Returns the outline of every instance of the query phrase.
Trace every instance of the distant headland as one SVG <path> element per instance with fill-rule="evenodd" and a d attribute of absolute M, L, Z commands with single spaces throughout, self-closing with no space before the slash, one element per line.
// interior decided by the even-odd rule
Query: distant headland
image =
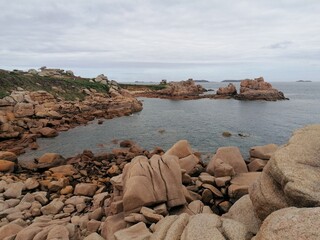
<path fill-rule="evenodd" d="M 220 81 L 223 82 L 241 82 L 243 80 L 222 80 L 224 81 Z"/>
<path fill-rule="evenodd" d="M 313 82 L 310 80 L 297 80 L 299 81 L 295 81 L 298 82 Z"/>

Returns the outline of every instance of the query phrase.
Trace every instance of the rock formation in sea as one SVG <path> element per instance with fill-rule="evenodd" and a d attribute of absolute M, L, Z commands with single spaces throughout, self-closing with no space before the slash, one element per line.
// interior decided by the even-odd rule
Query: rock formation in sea
<path fill-rule="evenodd" d="M 267 82 L 265 82 L 263 77 L 259 77 L 252 80 L 248 79 L 241 81 L 240 86 L 240 93 L 235 96 L 236 99 L 241 100 L 264 100 L 268 101 L 285 100 L 284 94 L 280 91 L 276 90 L 278 89 L 273 88 L 271 84 Z"/>
<path fill-rule="evenodd" d="M 237 91 L 235 86 L 233 85 L 235 84 L 229 83 L 227 87 L 221 87 L 217 90 L 216 94 L 219 95 L 233 96 L 237 94 Z"/>

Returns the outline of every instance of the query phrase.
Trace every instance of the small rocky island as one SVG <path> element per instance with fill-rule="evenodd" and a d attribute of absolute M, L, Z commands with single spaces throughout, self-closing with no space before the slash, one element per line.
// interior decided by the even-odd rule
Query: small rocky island
<path fill-rule="evenodd" d="M 258 77 L 260 78 L 242 80 L 240 84 L 240 93 L 237 93 L 236 87 L 231 83 L 229 83 L 227 87 L 221 88 L 217 91 L 217 95 L 224 96 L 231 96 L 236 99 L 239 100 L 261 100 L 270 101 L 285 100 L 287 99 L 282 92 L 277 90 L 278 89 L 273 88 L 271 84 L 267 82 L 265 82 L 263 77 Z"/>

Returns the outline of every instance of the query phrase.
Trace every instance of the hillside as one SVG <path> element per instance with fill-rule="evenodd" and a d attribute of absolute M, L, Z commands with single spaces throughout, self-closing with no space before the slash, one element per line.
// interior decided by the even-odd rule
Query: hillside
<path fill-rule="evenodd" d="M 17 89 L 19 87 L 25 90 L 30 91 L 44 90 L 54 95 L 55 96 L 64 98 L 66 100 L 74 100 L 78 97 L 81 101 L 87 95 L 81 90 L 86 89 L 94 89 L 98 92 L 104 93 L 108 93 L 109 89 L 107 85 L 101 83 L 90 81 L 90 79 L 78 77 L 71 75 L 66 74 L 62 74 L 58 77 L 54 76 L 41 76 L 37 74 L 33 74 L 25 72 L 17 71 L 12 71 L 0 70 L 0 98 L 10 95 L 10 92 Z"/>

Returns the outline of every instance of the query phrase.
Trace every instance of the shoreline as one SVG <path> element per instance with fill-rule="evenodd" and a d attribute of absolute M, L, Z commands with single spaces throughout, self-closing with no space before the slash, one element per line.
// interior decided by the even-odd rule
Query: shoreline
<path fill-rule="evenodd" d="M 15 154 L 8 152 L 0 152 L 1 163 L 0 184 L 0 214 L 3 218 L 0 222 L 0 234 L 5 234 L 8 228 L 15 230 L 8 235 L 29 236 L 28 234 L 58 234 L 52 230 L 57 228 L 69 239 L 89 239 L 94 236 L 99 236 L 103 239 L 112 239 L 122 233 L 129 234 L 123 239 L 130 239 L 133 230 L 140 235 L 144 232 L 150 237 L 159 231 L 158 226 L 172 218 L 176 220 L 182 218 L 191 224 L 193 218 L 207 218 L 221 222 L 232 220 L 230 227 L 245 226 L 236 236 L 262 236 L 265 223 L 264 218 L 275 210 L 272 201 L 270 208 L 262 202 L 272 188 L 279 186 L 266 186 L 264 175 L 272 170 L 271 165 L 282 163 L 279 167 L 287 168 L 286 162 L 290 162 L 290 169 L 294 168 L 294 171 L 304 171 L 299 162 L 311 160 L 301 153 L 296 159 L 288 158 L 288 152 L 296 151 L 296 145 L 316 154 L 313 150 L 317 148 L 320 135 L 320 124 L 307 126 L 294 132 L 287 145 L 279 146 L 272 144 L 261 146 L 253 146 L 249 152 L 251 161 L 245 161 L 237 147 L 219 147 L 208 163 L 202 163 L 200 153 L 192 151 L 192 146 L 185 140 L 180 140 L 165 152 L 159 147 L 150 152 L 140 147 L 130 140 L 121 141 L 118 147 L 109 152 L 94 154 L 88 150 L 67 159 L 57 153 L 46 153 L 32 163 L 20 163 Z M 264 194 L 260 196 L 258 184 L 264 185 Z M 203 231 L 210 231 L 201 225 L 195 225 Z M 43 222 L 41 230 L 37 230 L 38 222 Z M 308 205 L 310 211 L 317 210 L 314 206 Z M 312 178 L 304 184 L 312 184 Z M 283 205 L 275 206 L 282 211 Z M 312 170 L 318 172 L 316 165 Z M 294 192 L 286 192 L 283 194 L 294 194 Z M 293 208 L 283 208 L 287 211 Z M 239 211 L 245 212 L 239 216 Z M 295 202 L 290 206 L 297 206 Z M 306 198 L 310 195 L 302 195 Z M 251 202 L 250 198 L 256 200 Z"/>

